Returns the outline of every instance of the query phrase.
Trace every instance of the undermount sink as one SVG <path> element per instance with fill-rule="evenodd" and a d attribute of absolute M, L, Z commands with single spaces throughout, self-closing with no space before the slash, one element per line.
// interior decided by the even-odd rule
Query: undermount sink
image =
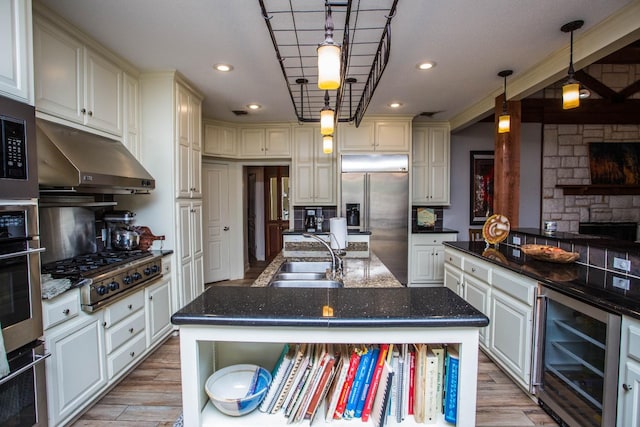
<path fill-rule="evenodd" d="M 322 272 L 323 273 L 309 272 L 278 272 L 273 278 L 273 280 L 321 280 L 326 278 L 326 273 Z"/>
<path fill-rule="evenodd" d="M 332 280 L 322 279 L 320 280 L 276 280 L 272 281 L 269 285 L 270 287 L 287 288 L 343 288 L 343 283 L 338 281 Z"/>
<path fill-rule="evenodd" d="M 297 262 L 293 261 L 289 261 L 282 264 L 278 271 L 278 272 L 297 273 L 325 273 L 327 269 L 331 269 L 331 262 L 311 261 L 305 261 Z"/>

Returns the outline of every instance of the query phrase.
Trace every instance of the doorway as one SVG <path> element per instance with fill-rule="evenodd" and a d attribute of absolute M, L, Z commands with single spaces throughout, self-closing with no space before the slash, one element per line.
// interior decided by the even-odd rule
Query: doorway
<path fill-rule="evenodd" d="M 265 256 L 268 261 L 272 260 L 283 248 L 282 236 L 282 232 L 289 227 L 289 166 L 269 166 L 264 168 L 265 185 L 264 192 L 265 220 Z"/>

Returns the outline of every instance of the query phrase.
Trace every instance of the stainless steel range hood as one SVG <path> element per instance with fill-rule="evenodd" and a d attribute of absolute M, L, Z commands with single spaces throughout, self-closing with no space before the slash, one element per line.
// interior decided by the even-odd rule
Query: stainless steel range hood
<path fill-rule="evenodd" d="M 135 158 L 121 142 L 41 119 L 36 119 L 36 137 L 38 153 L 38 169 L 40 192 L 65 192 L 111 194 L 129 194 L 148 191 L 155 188 L 155 180 Z"/>

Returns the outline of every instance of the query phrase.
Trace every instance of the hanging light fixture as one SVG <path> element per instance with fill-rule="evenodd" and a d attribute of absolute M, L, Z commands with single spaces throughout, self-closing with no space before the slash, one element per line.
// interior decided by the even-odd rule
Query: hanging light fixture
<path fill-rule="evenodd" d="M 323 143 L 323 153 L 326 154 L 331 154 L 333 151 L 333 135 L 323 135 L 322 139 Z"/>
<path fill-rule="evenodd" d="M 508 133 L 510 130 L 510 116 L 508 112 L 507 103 L 506 80 L 508 76 L 512 75 L 513 71 L 511 70 L 503 70 L 498 73 L 498 76 L 503 77 L 504 81 L 504 96 L 502 108 L 502 112 L 499 116 L 498 121 L 498 133 Z"/>
<path fill-rule="evenodd" d="M 580 104 L 580 86 L 579 82 L 575 80 L 574 76 L 573 57 L 573 32 L 583 26 L 584 21 L 580 20 L 576 20 L 568 23 L 561 27 L 561 31 L 565 32 L 570 32 L 571 36 L 570 40 L 570 60 L 568 72 L 568 77 L 566 82 L 563 86 L 563 109 L 570 109 L 578 107 Z"/>
<path fill-rule="evenodd" d="M 334 110 L 330 108 L 329 103 L 329 95 L 328 91 L 325 91 L 324 103 L 324 108 L 320 111 L 320 115 L 321 135 L 329 135 L 333 134 L 334 130 L 334 120 L 335 114 Z"/>
<path fill-rule="evenodd" d="M 333 39 L 333 32 L 334 28 L 331 13 L 331 7 L 328 5 L 325 24 L 325 41 L 321 43 L 317 49 L 318 63 L 318 88 L 322 90 L 334 90 L 340 88 L 341 53 L 341 49 L 340 45 L 336 44 Z"/>

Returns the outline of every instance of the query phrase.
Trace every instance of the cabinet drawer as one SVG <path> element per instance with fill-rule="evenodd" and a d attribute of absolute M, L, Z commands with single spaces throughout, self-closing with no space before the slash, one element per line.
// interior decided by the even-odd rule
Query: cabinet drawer
<path fill-rule="evenodd" d="M 108 328 L 112 326 L 132 313 L 144 307 L 144 300 L 143 289 L 109 306 L 105 310 L 105 326 Z"/>
<path fill-rule="evenodd" d="M 424 233 L 420 234 L 412 234 L 412 244 L 431 245 L 441 245 L 447 241 L 457 241 L 457 234 L 453 233 L 446 234 L 434 233 Z"/>
<path fill-rule="evenodd" d="M 463 259 L 462 255 L 447 249 L 445 249 L 445 262 L 454 266 L 460 269 L 464 268 L 463 267 Z"/>
<path fill-rule="evenodd" d="M 54 326 L 76 317 L 79 313 L 80 309 L 79 292 L 76 290 L 71 290 L 49 301 L 45 300 L 43 304 L 43 328 L 46 330 Z"/>
<path fill-rule="evenodd" d="M 530 306 L 533 306 L 535 295 L 535 291 L 537 284 L 535 281 L 525 281 L 522 276 L 509 273 L 500 269 L 494 269 L 492 277 L 493 287 L 499 289 L 505 293 L 521 301 Z"/>
<path fill-rule="evenodd" d="M 628 332 L 627 338 L 628 340 L 628 356 L 631 357 L 640 362 L 640 325 L 634 325 L 629 326 L 627 330 Z"/>
<path fill-rule="evenodd" d="M 491 283 L 491 273 L 492 269 L 487 263 L 476 261 L 475 259 L 471 259 L 467 258 L 464 263 L 463 269 L 465 272 L 470 274 L 487 283 Z"/>
<path fill-rule="evenodd" d="M 115 353 L 107 357 L 108 378 L 111 379 L 136 360 L 143 354 L 146 348 L 146 338 L 144 333 L 139 333 L 135 338 L 122 347 Z"/>
<path fill-rule="evenodd" d="M 145 329 L 145 320 L 144 311 L 140 310 L 133 315 L 106 331 L 106 346 L 107 354 L 109 354 L 118 348 L 134 336 Z"/>

